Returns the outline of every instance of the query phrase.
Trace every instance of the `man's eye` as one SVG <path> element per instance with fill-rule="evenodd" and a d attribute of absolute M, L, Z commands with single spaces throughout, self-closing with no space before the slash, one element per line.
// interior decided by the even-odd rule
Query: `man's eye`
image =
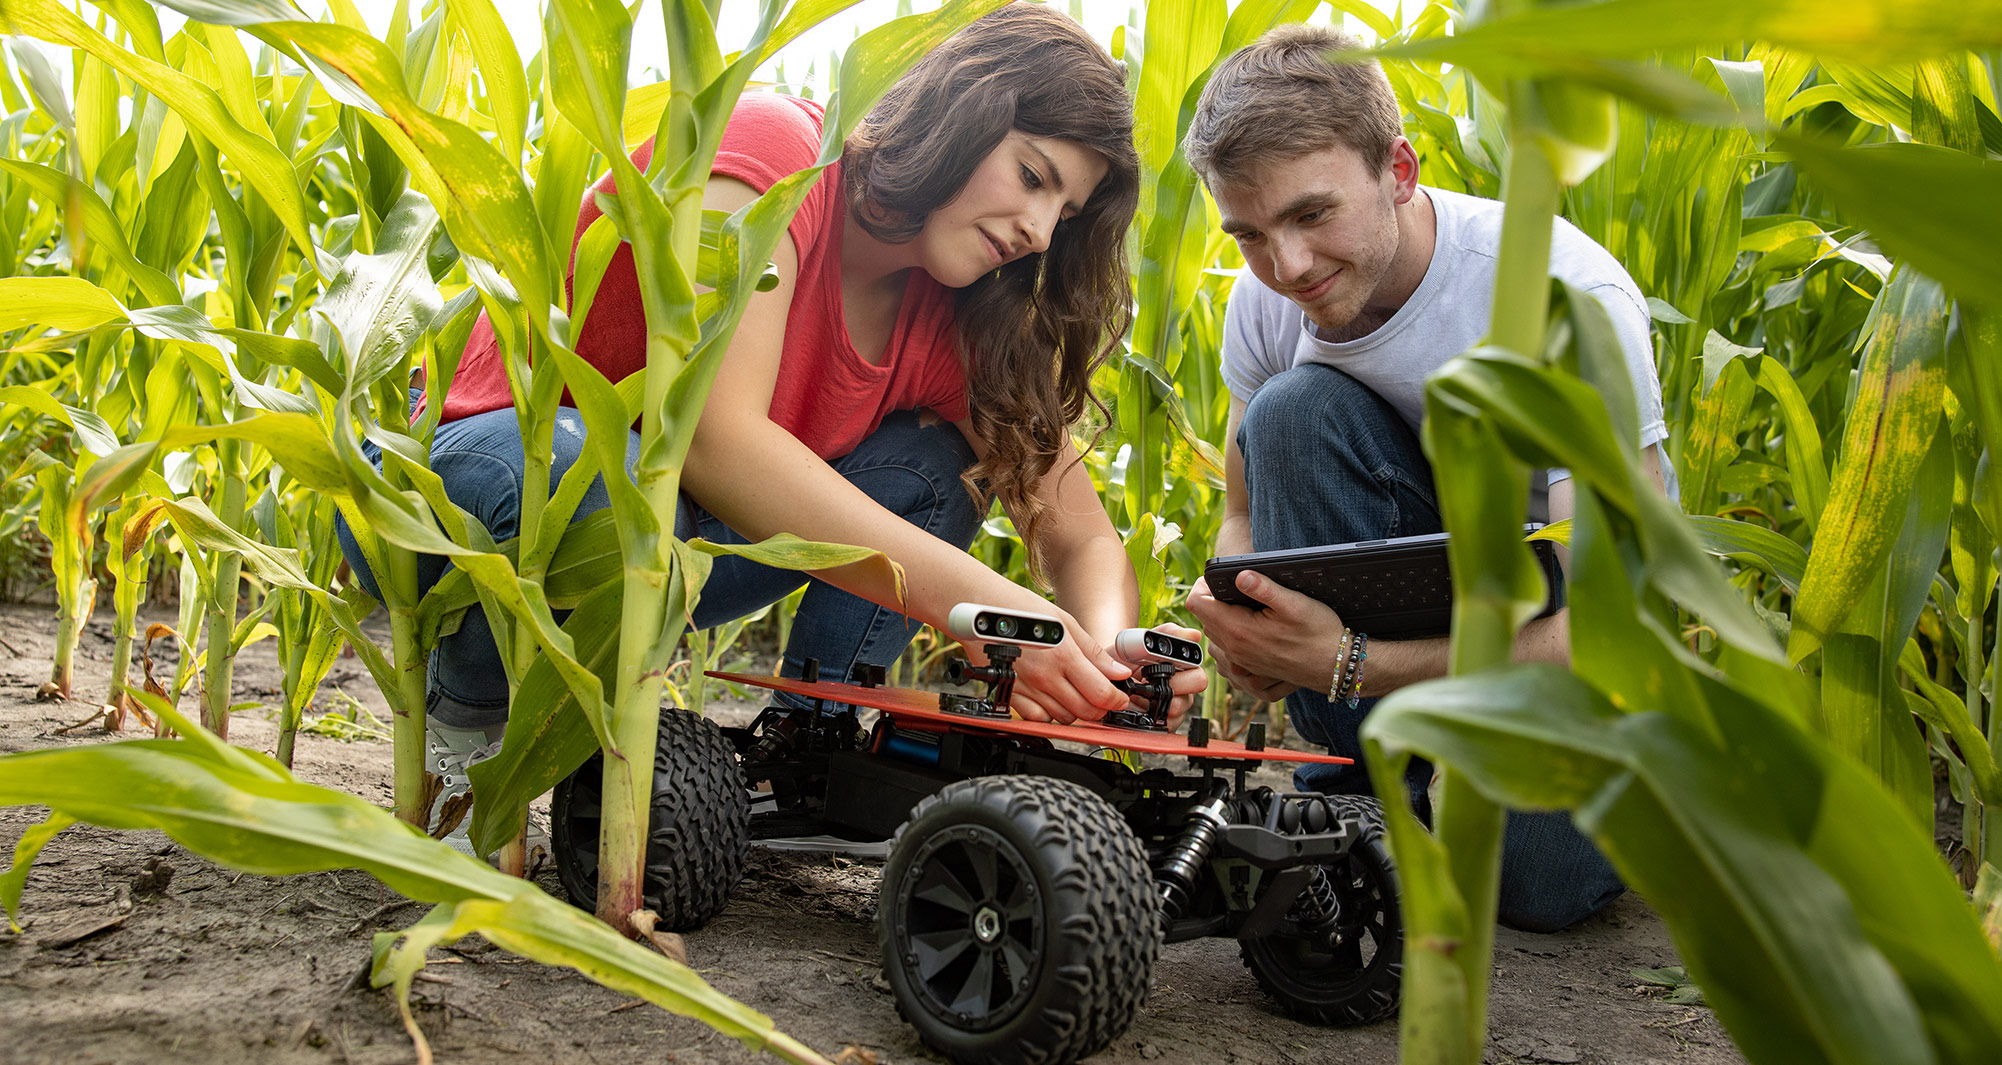
<path fill-rule="evenodd" d="M 1298 221 L 1302 224 L 1307 225 L 1311 225 L 1321 221 L 1325 213 L 1323 209 L 1316 209 L 1299 215 Z"/>
<path fill-rule="evenodd" d="M 1261 234 L 1253 232 L 1235 234 L 1235 239 L 1240 246 L 1257 243 L 1256 242 L 1261 239 Z"/>

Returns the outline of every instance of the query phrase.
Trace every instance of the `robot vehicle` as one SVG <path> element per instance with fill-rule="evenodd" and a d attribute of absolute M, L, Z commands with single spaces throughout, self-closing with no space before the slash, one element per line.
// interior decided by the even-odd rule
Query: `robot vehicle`
<path fill-rule="evenodd" d="M 1148 708 L 1121 710 L 1097 725 L 1024 722 L 1008 714 L 1016 659 L 1064 640 L 1063 624 L 1051 617 L 962 603 L 949 620 L 954 637 L 983 646 L 988 665 L 953 660 L 948 679 L 985 685 L 980 696 L 881 687 L 882 669 L 859 666 L 851 684 L 819 680 L 811 661 L 802 680 L 712 672 L 722 680 L 785 691 L 809 701 L 808 709 L 772 705 L 747 728 L 721 728 L 684 710 L 662 710 L 644 891 L 665 929 L 695 929 L 723 909 L 752 845 L 853 848 L 875 842 L 885 856 L 876 921 L 885 974 L 901 1013 L 930 1046 L 960 1064 L 1070 1063 L 1103 1049 L 1126 1030 L 1145 996 L 1161 946 L 1205 936 L 1234 938 L 1254 979 L 1285 1013 L 1313 1024 L 1358 1025 L 1388 1016 L 1398 1007 L 1403 939 L 1394 872 L 1376 799 L 1248 787 L 1252 762 L 1347 762 L 1331 755 L 1264 747 L 1263 726 L 1254 722 L 1242 744 L 1208 737 L 1207 720 L 1192 718 L 1186 737 L 1167 730 L 1172 675 L 1202 664 L 1201 646 L 1151 629 L 1122 631 L 1112 651 L 1139 674 L 1121 684 Z M 594 759 L 556 788 L 551 815 L 556 868 L 571 898 L 587 908 L 595 902 L 600 772 Z M 1166 755 L 1187 768 L 1133 768 L 1107 751 Z"/>

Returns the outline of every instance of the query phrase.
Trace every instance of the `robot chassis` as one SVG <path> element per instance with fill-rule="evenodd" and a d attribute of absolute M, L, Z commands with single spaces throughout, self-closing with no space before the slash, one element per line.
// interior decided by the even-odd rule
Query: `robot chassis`
<path fill-rule="evenodd" d="M 1019 647 L 1061 642 L 986 642 L 987 666 L 950 663 L 949 678 L 986 685 L 981 696 L 941 695 L 941 709 L 965 726 L 928 730 L 887 712 L 866 729 L 850 704 L 766 708 L 749 727 L 721 729 L 684 711 L 663 710 L 645 893 L 665 928 L 690 929 L 720 912 L 740 874 L 748 841 L 890 841 L 876 918 L 885 971 L 901 1013 L 931 1046 L 958 1063 L 1070 1062 L 1097 1052 L 1126 1030 L 1145 996 L 1160 945 L 1203 937 L 1233 937 L 1258 984 L 1292 1017 L 1315 1024 L 1356 1025 L 1384 1018 L 1397 1007 L 1403 943 L 1394 872 L 1375 799 L 1249 787 L 1247 759 L 1208 745 L 1206 719 L 1190 721 L 1185 773 L 1063 750 L 1044 738 L 980 728 L 982 720 L 1006 718 Z M 595 900 L 598 770 L 589 763 L 558 787 L 551 812 L 559 877 L 580 906 Z M 1114 650 L 1141 675 L 1121 684 L 1148 708 L 1118 712 L 1119 725 L 1139 731 L 1166 732 L 1172 675 L 1200 661 L 1200 647 L 1159 633 L 1128 629 Z M 857 666 L 857 704 L 882 683 L 881 667 Z M 954 635 L 994 636 L 954 614 Z M 1263 748 L 1263 725 L 1252 724 L 1243 749 Z M 817 682 L 817 663 L 807 662 L 803 682 Z"/>

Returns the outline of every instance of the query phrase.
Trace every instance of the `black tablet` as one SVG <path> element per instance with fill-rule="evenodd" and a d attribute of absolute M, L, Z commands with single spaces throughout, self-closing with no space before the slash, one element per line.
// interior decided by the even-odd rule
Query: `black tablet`
<path fill-rule="evenodd" d="M 1450 632 L 1452 596 L 1446 532 L 1408 537 L 1218 557 L 1206 563 L 1205 578 L 1212 595 L 1220 601 L 1254 607 L 1259 605 L 1236 588 L 1235 579 L 1240 570 L 1255 570 L 1284 586 L 1308 594 L 1333 607 L 1347 625 L 1376 637 L 1395 639 L 1442 636 Z M 1529 543 L 1551 592 L 1539 617 L 1554 613 L 1564 602 L 1561 575 L 1551 541 L 1539 540 Z M 1525 534 L 1542 526 L 1531 524 Z"/>

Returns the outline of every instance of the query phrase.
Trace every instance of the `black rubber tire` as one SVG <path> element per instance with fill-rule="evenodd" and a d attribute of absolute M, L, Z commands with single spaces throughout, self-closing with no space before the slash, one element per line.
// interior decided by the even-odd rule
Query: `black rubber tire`
<path fill-rule="evenodd" d="M 1386 844 L 1381 804 L 1373 797 L 1327 795 L 1338 819 L 1359 821 L 1362 830 L 1344 860 L 1325 866 L 1343 910 L 1333 945 L 1293 928 L 1240 944 L 1241 956 L 1263 990 L 1295 1019 L 1322 1025 L 1353 1026 L 1375 1022 L 1396 1012 L 1400 995 L 1404 938 L 1398 901 L 1395 866 Z"/>
<path fill-rule="evenodd" d="M 1038 776 L 992 776 L 957 782 L 921 802 L 895 836 L 879 889 L 878 928 L 885 970 L 900 1012 L 929 1046 L 961 1065 L 1067 1065 L 1102 1049 L 1127 1029 L 1147 992 L 1160 946 L 1159 910 L 1144 849 L 1120 815 L 1098 795 L 1074 783 Z"/>
<path fill-rule="evenodd" d="M 749 847 L 748 802 L 734 748 L 714 723 L 675 707 L 661 710 L 643 893 L 662 930 L 685 931 L 700 927 L 724 908 L 743 871 Z M 552 799 L 551 843 L 557 874 L 573 904 L 590 911 L 596 907 L 603 755 L 596 754 L 556 787 Z"/>

